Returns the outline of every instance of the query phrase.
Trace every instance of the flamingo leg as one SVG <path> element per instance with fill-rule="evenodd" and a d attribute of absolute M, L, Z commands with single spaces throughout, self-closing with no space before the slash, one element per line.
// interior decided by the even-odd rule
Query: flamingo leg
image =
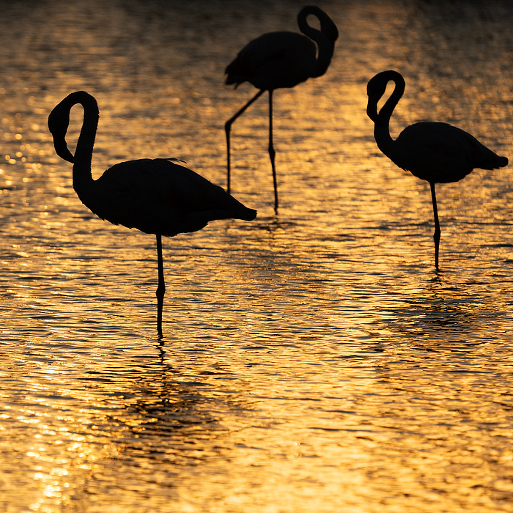
<path fill-rule="evenodd" d="M 161 234 L 156 234 L 157 242 L 158 268 L 158 285 L 156 293 L 158 305 L 157 320 L 157 325 L 159 339 L 163 337 L 162 326 L 162 321 L 163 301 L 165 293 L 165 286 L 163 266 L 162 245 Z"/>
<path fill-rule="evenodd" d="M 230 156 L 230 133 L 231 127 L 234 121 L 247 110 L 247 108 L 257 100 L 264 92 L 264 90 L 259 90 L 255 96 L 253 97 L 240 109 L 225 123 L 225 127 L 227 150 L 227 192 L 230 193 L 230 185 L 231 187 L 230 176 L 231 165 Z"/>
<path fill-rule="evenodd" d="M 274 208 L 277 215 L 278 211 L 278 201 L 277 180 L 275 164 L 275 157 L 276 153 L 273 144 L 273 125 L 272 120 L 273 116 L 272 97 L 273 90 L 271 88 L 269 91 L 269 145 L 268 149 L 271 162 L 273 177 L 275 204 Z"/>
<path fill-rule="evenodd" d="M 431 191 L 433 207 L 435 226 L 434 238 L 435 248 L 435 267 L 438 272 L 439 268 L 439 244 L 441 232 L 440 227 L 438 216 L 438 212 L 436 199 L 435 188 L 435 182 L 430 182 Z"/>

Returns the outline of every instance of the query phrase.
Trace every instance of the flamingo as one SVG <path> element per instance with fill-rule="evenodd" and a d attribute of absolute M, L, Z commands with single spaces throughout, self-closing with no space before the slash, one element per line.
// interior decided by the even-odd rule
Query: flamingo
<path fill-rule="evenodd" d="M 323 76 L 330 64 L 338 34 L 337 27 L 326 13 L 315 5 L 302 8 L 297 17 L 299 29 L 304 35 L 292 32 L 282 31 L 267 33 L 249 42 L 226 68 L 226 85 L 235 84 L 235 88 L 247 81 L 259 90 L 252 98 L 225 123 L 227 151 L 227 190 L 230 194 L 230 132 L 233 122 L 267 90 L 269 94 L 269 145 L 268 149 L 272 168 L 274 189 L 275 213 L 278 209 L 278 197 L 272 122 L 272 99 L 274 90 L 280 88 L 291 88 L 311 77 Z M 307 15 L 313 15 L 320 21 L 320 31 L 307 23 Z"/>
<path fill-rule="evenodd" d="M 58 156 L 73 164 L 73 187 L 81 201 L 97 216 L 114 224 L 120 224 L 130 228 L 137 228 L 143 232 L 156 235 L 158 262 L 158 285 L 156 293 L 158 305 L 157 322 L 158 335 L 162 339 L 162 313 L 165 290 L 161 236 L 174 236 L 180 233 L 197 231 L 206 226 L 212 220 L 233 218 L 251 221 L 256 217 L 256 211 L 246 207 L 222 189 L 191 170 L 164 158 L 136 160 L 118 163 L 104 172 L 98 180 L 93 179 L 91 169 L 92 156 L 99 116 L 98 104 L 94 97 L 83 91 L 70 93 L 53 109 L 48 118 L 49 129 L 52 134 L 55 150 Z M 83 121 L 74 156 L 69 150 L 65 139 L 69 123 L 71 108 L 80 103 L 85 111 Z"/>
<path fill-rule="evenodd" d="M 439 244 L 441 231 L 439 222 L 435 190 L 435 183 L 458 182 L 476 168 L 491 170 L 506 166 L 508 159 L 493 152 L 468 133 L 454 126 L 440 122 L 419 122 L 405 128 L 394 141 L 390 134 L 389 125 L 391 116 L 405 90 L 405 81 L 401 74 L 393 69 L 376 74 L 368 83 L 367 88 L 368 99 L 367 114 L 374 123 L 374 136 L 379 149 L 400 168 L 410 171 L 415 176 L 430 183 L 435 225 L 434 239 L 435 247 L 435 269 L 439 271 Z M 395 86 L 393 92 L 378 113 L 378 103 L 385 93 L 387 85 L 391 80 Z"/>

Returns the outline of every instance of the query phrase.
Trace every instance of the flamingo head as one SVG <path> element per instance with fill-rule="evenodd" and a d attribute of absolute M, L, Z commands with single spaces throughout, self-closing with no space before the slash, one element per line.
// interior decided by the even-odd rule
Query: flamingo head
<path fill-rule="evenodd" d="M 405 84 L 404 79 L 401 74 L 393 70 L 389 70 L 379 73 L 369 80 L 367 87 L 368 102 L 367 109 L 367 114 L 371 120 L 375 123 L 387 117 L 389 118 L 396 104 L 404 92 Z M 378 104 L 380 100 L 386 93 L 387 85 L 390 81 L 395 82 L 395 89 L 391 96 L 382 109 L 378 113 Z M 384 108 L 388 106 L 389 108 Z"/>
<path fill-rule="evenodd" d="M 337 27 L 331 19 L 323 10 L 316 6 L 306 5 L 308 6 L 303 7 L 298 14 L 298 23 L 300 30 L 304 33 L 306 19 L 308 15 L 314 15 L 320 21 L 321 31 L 333 45 L 338 38 L 339 34 Z"/>
<path fill-rule="evenodd" d="M 367 114 L 370 119 L 374 122 L 377 122 L 378 118 L 378 115 L 377 104 L 379 100 L 374 100 L 369 97 L 368 103 L 367 106 Z"/>
<path fill-rule="evenodd" d="M 66 135 L 70 120 L 70 109 L 61 103 L 53 109 L 48 118 L 48 127 L 53 137 L 54 147 L 58 156 L 67 161 L 73 163 L 74 161 L 74 157 L 67 147 Z"/>
<path fill-rule="evenodd" d="M 367 114 L 372 121 L 376 122 L 378 118 L 378 103 L 381 98 L 385 93 L 388 79 L 382 72 L 376 75 L 368 82 L 367 87 L 368 102 L 367 107 Z"/>

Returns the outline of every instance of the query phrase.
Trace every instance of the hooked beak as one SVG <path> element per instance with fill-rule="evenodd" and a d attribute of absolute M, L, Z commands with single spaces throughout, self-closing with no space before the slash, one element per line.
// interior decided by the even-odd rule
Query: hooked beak
<path fill-rule="evenodd" d="M 69 123 L 69 110 L 63 110 L 61 104 L 60 104 L 53 109 L 48 118 L 48 127 L 53 137 L 54 147 L 58 156 L 67 161 L 73 163 L 74 157 L 69 150 L 65 139 Z"/>
<path fill-rule="evenodd" d="M 367 110 L 367 114 L 368 116 L 373 122 L 377 122 L 378 117 L 377 106 L 377 102 L 373 100 L 373 99 L 369 97 L 368 101 Z"/>
<path fill-rule="evenodd" d="M 67 144 L 64 138 L 56 138 L 54 135 L 54 147 L 56 152 L 58 156 L 67 161 L 73 163 L 74 161 L 74 157 L 72 153 L 68 150 Z"/>

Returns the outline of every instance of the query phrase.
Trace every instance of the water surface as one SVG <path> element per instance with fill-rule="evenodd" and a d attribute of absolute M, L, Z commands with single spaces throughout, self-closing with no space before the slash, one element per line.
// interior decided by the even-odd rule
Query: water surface
<path fill-rule="evenodd" d="M 49 110 L 71 91 L 84 89 L 98 98 L 101 115 L 93 163 L 94 177 L 117 161 L 148 157 L 176 157 L 215 183 L 225 185 L 224 123 L 254 92 L 248 83 L 234 90 L 223 85 L 223 68 L 249 39 L 269 30 L 294 29 L 301 1 L 209 1 L 21 1 L 2 5 L 0 40 L 0 214 L 1 218 L 0 327 L 0 504 L 5 512 L 321 512 L 513 512 L 512 388 L 513 266 L 511 166 L 497 171 L 475 171 L 462 181 L 437 188 L 442 230 L 440 274 L 433 271 L 432 210 L 428 184 L 395 167 L 376 147 L 366 113 L 366 83 L 376 72 L 393 68 L 405 75 L 406 91 L 392 119 L 392 134 L 422 118 L 450 122 L 472 133 L 498 153 L 512 158 L 513 8 L 507 0 L 438 2 L 333 0 L 320 3 L 341 31 L 333 61 L 326 75 L 275 95 L 275 138 L 281 209 L 274 215 L 271 173 L 267 153 L 267 102 L 262 98 L 233 127 L 233 195 L 260 213 L 255 222 L 219 221 L 198 232 L 164 240 L 166 287 L 163 340 L 158 340 L 155 325 L 156 254 L 154 237 L 98 220 L 82 205 L 72 189 L 70 165 L 56 157 L 46 125 Z M 78 135 L 82 113 L 76 109 L 69 134 L 70 147 Z"/>

